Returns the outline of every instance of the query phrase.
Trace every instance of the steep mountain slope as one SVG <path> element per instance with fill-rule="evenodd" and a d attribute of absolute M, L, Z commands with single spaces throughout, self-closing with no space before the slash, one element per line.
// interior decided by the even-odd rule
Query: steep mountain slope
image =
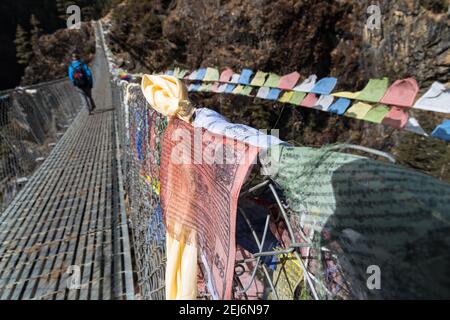
<path fill-rule="evenodd" d="M 331 75 L 339 78 L 339 90 L 360 90 L 371 77 L 389 76 L 393 80 L 409 76 L 415 77 L 424 91 L 433 81 L 450 82 L 450 24 L 447 0 L 419 0 L 379 1 L 381 16 L 381 29 L 370 29 L 370 15 L 366 12 L 372 2 L 368 0 L 358 1 L 266 0 L 230 1 L 210 0 L 201 1 L 189 0 L 166 1 L 162 0 L 127 0 L 117 7 L 112 14 L 113 31 L 111 38 L 111 46 L 126 68 L 135 72 L 160 71 L 177 65 L 191 69 L 206 66 L 261 69 L 281 74 L 297 70 L 304 76 L 315 73 L 319 76 Z M 298 144 L 313 146 L 339 142 L 348 142 L 367 146 L 393 153 L 401 163 L 445 179 L 450 180 L 450 171 L 447 167 L 450 157 L 450 149 L 447 143 L 352 119 L 332 116 L 313 110 L 266 102 L 245 97 L 204 94 L 195 94 L 192 98 L 197 104 L 205 105 L 220 111 L 233 121 L 245 123 L 260 128 L 281 128 L 280 137 Z M 445 116 L 414 110 L 412 113 L 429 133 Z"/>

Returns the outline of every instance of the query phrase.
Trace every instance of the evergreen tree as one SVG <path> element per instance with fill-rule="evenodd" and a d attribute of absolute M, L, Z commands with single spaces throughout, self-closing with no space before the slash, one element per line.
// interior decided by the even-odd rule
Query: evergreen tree
<path fill-rule="evenodd" d="M 36 51 L 38 47 L 38 41 L 43 31 L 41 27 L 40 21 L 37 18 L 33 13 L 31 16 L 30 22 L 31 28 L 31 43 L 33 51 Z"/>
<path fill-rule="evenodd" d="M 18 63 L 22 65 L 28 65 L 31 57 L 30 45 L 27 33 L 26 32 L 20 25 L 17 25 L 16 33 L 16 37 L 14 42 L 16 46 L 16 55 Z"/>

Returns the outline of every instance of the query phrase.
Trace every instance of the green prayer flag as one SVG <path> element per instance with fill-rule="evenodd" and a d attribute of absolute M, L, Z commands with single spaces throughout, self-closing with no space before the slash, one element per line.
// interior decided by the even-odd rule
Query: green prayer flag
<path fill-rule="evenodd" d="M 265 87 L 278 88 L 279 83 L 281 78 L 280 76 L 273 73 L 269 73 L 269 76 L 267 80 L 264 85 Z"/>
<path fill-rule="evenodd" d="M 369 111 L 364 117 L 363 120 L 364 120 L 376 123 L 382 123 L 382 122 L 386 115 L 390 112 L 390 108 L 388 106 L 384 105 L 379 105 L 374 108 L 370 110 Z"/>
<path fill-rule="evenodd" d="M 357 102 L 351 107 L 347 110 L 345 114 L 346 116 L 358 119 L 363 119 L 368 112 L 373 108 L 371 105 L 360 102 Z"/>
<path fill-rule="evenodd" d="M 300 105 L 302 101 L 303 101 L 306 96 L 306 94 L 305 92 L 301 92 L 295 91 L 293 95 L 289 101 L 292 104 L 296 105 Z"/>
<path fill-rule="evenodd" d="M 232 93 L 238 95 L 238 94 L 242 94 L 243 88 L 245 88 L 241 85 L 238 85 L 233 91 Z"/>
<path fill-rule="evenodd" d="M 207 68 L 205 76 L 203 80 L 204 81 L 219 81 L 219 73 L 218 69 L 212 68 Z"/>
<path fill-rule="evenodd" d="M 290 101 L 294 94 L 294 92 L 292 91 L 288 91 L 286 92 L 285 92 L 279 100 L 280 102 L 287 103 Z"/>
<path fill-rule="evenodd" d="M 203 83 L 199 88 L 197 91 L 200 92 L 211 92 L 212 90 L 212 88 L 213 84 L 211 83 Z"/>
<path fill-rule="evenodd" d="M 260 71 L 258 71 L 251 82 L 251 86 L 255 86 L 260 87 L 264 85 L 266 77 L 267 77 L 267 73 Z"/>
<path fill-rule="evenodd" d="M 178 74 L 178 78 L 181 79 L 183 79 L 186 75 L 188 71 L 184 69 L 181 69 Z"/>
<path fill-rule="evenodd" d="M 253 87 L 249 86 L 244 86 L 241 92 L 242 95 L 251 96 L 251 93 L 253 89 Z"/>
<path fill-rule="evenodd" d="M 362 90 L 360 94 L 356 96 L 357 101 L 358 100 L 377 103 L 381 100 L 387 91 L 389 86 L 389 78 L 385 77 L 381 79 L 371 79 L 364 89 Z"/>

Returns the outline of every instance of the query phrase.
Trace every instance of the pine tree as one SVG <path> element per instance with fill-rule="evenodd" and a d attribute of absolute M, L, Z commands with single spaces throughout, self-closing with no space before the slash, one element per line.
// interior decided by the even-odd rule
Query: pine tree
<path fill-rule="evenodd" d="M 16 55 L 18 63 L 22 65 L 28 65 L 31 57 L 30 45 L 27 33 L 26 32 L 20 25 L 17 25 L 16 34 L 16 38 L 14 42 L 16 46 Z"/>
<path fill-rule="evenodd" d="M 34 14 L 32 14 L 31 17 L 30 21 L 31 29 L 31 42 L 32 48 L 34 52 L 38 49 L 38 42 L 39 38 L 41 35 L 43 30 L 42 30 L 40 22 Z"/>

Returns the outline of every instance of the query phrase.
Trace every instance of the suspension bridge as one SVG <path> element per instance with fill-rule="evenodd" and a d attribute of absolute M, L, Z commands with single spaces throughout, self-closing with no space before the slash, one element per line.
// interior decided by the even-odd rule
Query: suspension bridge
<path fill-rule="evenodd" d="M 47 101 L 48 104 L 57 102 L 70 105 L 76 110 L 80 110 L 69 127 L 48 156 L 0 216 L 0 299 L 103 299 L 134 299 L 134 292 L 129 235 L 125 213 L 118 145 L 117 128 L 107 62 L 104 51 L 98 36 L 99 31 L 97 25 L 97 51 L 93 67 L 96 86 L 93 93 L 98 107 L 94 115 L 89 116 L 80 96 L 68 82 L 62 81 L 41 86 L 58 86 L 59 90 L 70 91 L 57 93 L 65 96 L 59 101 Z M 6 160 L 2 165 L 3 171 L 12 166 Z M 2 174 L 7 186 L 8 174 Z"/>

